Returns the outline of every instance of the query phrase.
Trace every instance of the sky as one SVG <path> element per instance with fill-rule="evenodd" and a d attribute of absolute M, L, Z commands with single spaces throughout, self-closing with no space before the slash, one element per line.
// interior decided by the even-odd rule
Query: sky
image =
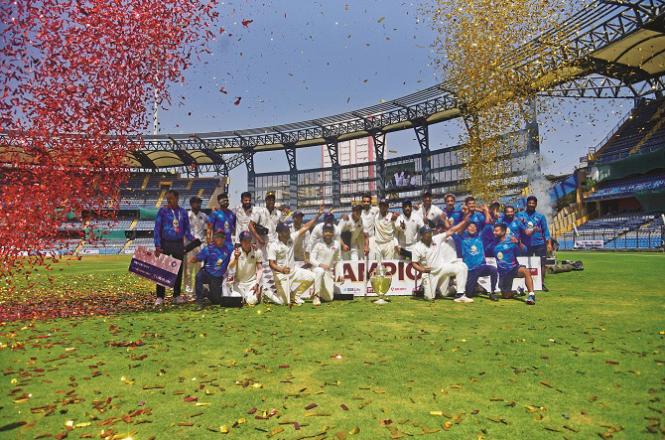
<path fill-rule="evenodd" d="M 260 2 L 246 0 L 220 3 L 222 35 L 210 42 L 211 54 L 201 57 L 185 73 L 185 81 L 170 87 L 171 103 L 159 112 L 159 133 L 181 133 L 235 130 L 296 122 L 353 110 L 403 96 L 442 81 L 431 49 L 436 37 L 425 9 L 431 0 L 404 2 L 393 0 L 327 0 L 323 1 L 279 0 Z M 554 174 L 570 173 L 589 147 L 595 147 L 632 107 L 632 100 L 585 100 L 540 98 L 539 122 L 545 171 Z M 460 144 L 463 133 L 459 119 L 430 126 L 430 148 L 435 149 Z M 395 152 L 390 157 L 416 153 L 419 148 L 412 129 L 387 135 L 387 148 Z M 283 151 L 255 155 L 255 168 L 257 173 L 288 170 L 288 164 Z M 298 150 L 298 168 L 303 169 L 319 167 L 320 147 Z M 231 172 L 230 196 L 235 201 L 246 187 L 246 169 L 241 166 Z M 253 20 L 243 27 L 243 20 Z"/>

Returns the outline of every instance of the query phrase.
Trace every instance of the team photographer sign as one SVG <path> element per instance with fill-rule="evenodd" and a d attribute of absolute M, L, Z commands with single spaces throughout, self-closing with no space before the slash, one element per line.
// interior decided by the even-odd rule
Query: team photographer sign
<path fill-rule="evenodd" d="M 339 286 L 341 293 L 357 296 L 376 296 L 367 277 L 368 268 L 366 261 L 340 261 L 336 268 L 336 274 L 343 277 L 344 281 Z M 398 260 L 387 260 L 382 263 L 386 271 L 386 276 L 392 276 L 392 283 L 387 296 L 411 295 L 416 284 L 420 284 L 420 273 L 416 271 L 411 262 Z M 533 279 L 535 290 L 542 290 L 542 283 L 540 263 L 539 257 L 518 257 L 519 263 L 527 267 Z M 489 276 L 479 279 L 479 284 L 488 291 L 489 288 Z M 524 280 L 516 278 L 513 283 L 513 289 L 524 288 Z M 369 260 L 369 272 L 371 273 L 376 269 L 378 262 Z M 487 263 L 496 266 L 494 258 L 487 258 Z"/>
<path fill-rule="evenodd" d="M 175 284 L 180 267 L 182 261 L 161 253 L 158 258 L 151 249 L 150 251 L 147 247 L 138 246 L 133 256 L 128 271 L 167 288 L 173 288 Z"/>

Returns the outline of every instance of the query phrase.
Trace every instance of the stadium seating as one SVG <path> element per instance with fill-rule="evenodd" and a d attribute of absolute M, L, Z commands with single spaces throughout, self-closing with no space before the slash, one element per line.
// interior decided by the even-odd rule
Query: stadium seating
<path fill-rule="evenodd" d="M 618 128 L 615 132 L 599 150 L 596 154 L 596 161 L 601 162 L 608 162 L 622 159 L 633 153 L 654 151 L 665 146 L 665 111 L 665 98 L 656 100 L 644 101 L 633 109 L 630 115 Z"/>
<path fill-rule="evenodd" d="M 577 233 L 566 233 L 557 237 L 560 249 L 571 249 L 576 248 L 578 243 L 584 241 L 602 240 L 604 248 L 617 249 L 656 249 L 662 247 L 662 229 L 663 223 L 660 215 L 639 213 L 635 214 L 611 215 L 591 220 L 579 227 Z"/>
<path fill-rule="evenodd" d="M 120 191 L 121 197 L 116 217 L 113 221 L 98 220 L 84 224 L 80 220 L 71 220 L 62 224 L 59 230 L 63 238 L 63 245 L 52 251 L 64 254 L 76 251 L 85 254 L 108 254 L 131 253 L 139 246 L 153 246 L 152 232 L 154 227 L 153 217 L 158 207 L 165 204 L 165 194 L 168 189 L 179 191 L 181 206 L 189 207 L 188 199 L 195 195 L 202 199 L 204 208 L 208 206 L 209 202 L 216 192 L 222 190 L 219 178 L 214 177 L 194 178 L 183 178 L 170 174 L 148 173 L 133 173 Z M 80 239 L 73 240 L 72 235 L 78 232 L 85 238 L 82 245 Z M 148 219 L 141 219 L 143 213 L 148 214 Z M 90 237 L 91 230 L 95 238 Z"/>

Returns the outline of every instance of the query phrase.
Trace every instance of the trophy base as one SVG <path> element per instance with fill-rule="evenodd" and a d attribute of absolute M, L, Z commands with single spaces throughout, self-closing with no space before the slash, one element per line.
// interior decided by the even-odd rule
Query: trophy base
<path fill-rule="evenodd" d="M 380 305 L 384 305 L 389 303 L 389 302 L 383 299 L 379 299 L 375 301 L 372 302 L 375 304 Z"/>

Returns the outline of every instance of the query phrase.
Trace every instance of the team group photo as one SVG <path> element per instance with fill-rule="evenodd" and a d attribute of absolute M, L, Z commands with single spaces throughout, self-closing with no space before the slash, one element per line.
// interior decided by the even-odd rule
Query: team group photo
<path fill-rule="evenodd" d="M 294 1 L 146 0 L 19 0 L 0 7 L 0 439 L 170 440 L 175 439 L 369 440 L 388 439 L 665 439 L 665 116 L 665 0 L 417 0 L 410 2 L 367 0 Z"/>

